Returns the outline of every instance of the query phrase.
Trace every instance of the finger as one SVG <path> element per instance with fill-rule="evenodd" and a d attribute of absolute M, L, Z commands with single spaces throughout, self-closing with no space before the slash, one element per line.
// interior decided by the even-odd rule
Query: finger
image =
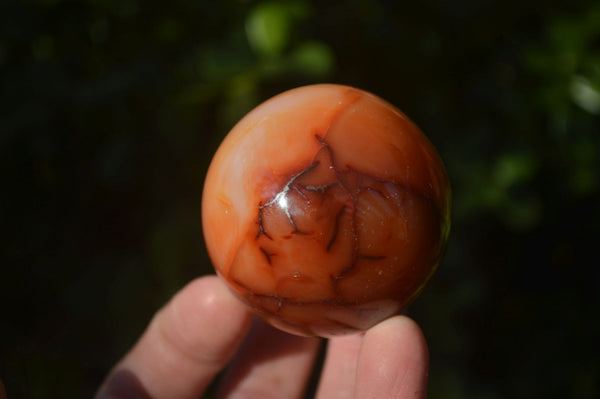
<path fill-rule="evenodd" d="M 243 345 L 231 364 L 219 390 L 217 397 L 230 399 L 237 398 L 298 398 L 302 396 L 309 376 L 314 363 L 320 340 L 316 338 L 306 338 L 292 335 L 278 330 L 257 319 L 253 324 L 250 332 Z"/>
<path fill-rule="evenodd" d="M 317 392 L 317 399 L 340 399 L 353 398 L 356 378 L 357 359 L 363 338 L 363 334 L 354 334 L 356 335 L 343 336 L 330 339 L 327 350 L 323 371 Z"/>
<path fill-rule="evenodd" d="M 377 325 L 365 333 L 358 360 L 356 390 L 355 396 L 361 398 L 425 398 L 428 368 L 428 351 L 424 336 L 416 323 L 406 316 L 396 316 Z"/>
<path fill-rule="evenodd" d="M 249 327 L 251 318 L 245 308 L 215 276 L 207 276 L 193 281 L 181 291 L 156 315 L 143 335 L 134 347 L 115 368 L 99 391 L 98 397 L 126 397 L 121 395 L 134 393 L 142 397 L 165 398 L 185 398 L 198 397 L 206 388 L 215 375 L 226 365 L 237 349 Z"/>

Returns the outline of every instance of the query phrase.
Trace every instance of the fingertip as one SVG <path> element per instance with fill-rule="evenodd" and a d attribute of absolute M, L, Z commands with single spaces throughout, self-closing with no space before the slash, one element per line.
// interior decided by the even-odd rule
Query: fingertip
<path fill-rule="evenodd" d="M 365 337 L 368 341 L 383 342 L 394 342 L 412 348 L 412 350 L 404 353 L 405 356 L 409 356 L 414 358 L 413 360 L 420 363 L 425 362 L 425 365 L 428 365 L 429 357 L 428 349 L 425 337 L 419 325 L 412 318 L 402 315 L 398 315 L 387 319 L 372 328 L 366 332 Z"/>
<path fill-rule="evenodd" d="M 365 335 L 359 356 L 356 391 L 357 397 L 372 398 L 391 397 L 414 398 L 425 398 L 429 363 L 429 356 L 425 338 L 420 328 L 415 321 L 405 316 L 396 316 L 382 322 L 368 331 Z"/>
<path fill-rule="evenodd" d="M 354 392 L 356 381 L 356 377 L 358 358 L 363 341 L 364 336 L 362 333 L 331 338 L 328 343 L 326 355 L 322 373 L 317 392 L 317 398 L 321 399 L 336 398 L 344 399 L 354 397 Z"/>
<path fill-rule="evenodd" d="M 177 294 L 173 298 L 166 307 L 161 310 L 155 319 L 157 327 L 166 339 L 170 341 L 182 351 L 198 357 L 198 361 L 208 364 L 212 363 L 217 367 L 222 367 L 234 353 L 237 346 L 231 343 L 240 343 L 250 327 L 251 316 L 247 309 L 216 276 L 205 276 L 192 281 Z"/>

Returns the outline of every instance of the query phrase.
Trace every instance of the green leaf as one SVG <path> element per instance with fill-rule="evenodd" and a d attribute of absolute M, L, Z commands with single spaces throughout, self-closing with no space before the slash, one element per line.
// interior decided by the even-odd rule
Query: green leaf
<path fill-rule="evenodd" d="M 262 55 L 271 56 L 279 55 L 285 48 L 289 41 L 291 26 L 291 16 L 285 4 L 274 2 L 258 4 L 249 14 L 246 21 L 246 32 L 249 43 L 253 50 Z"/>
<path fill-rule="evenodd" d="M 297 47 L 291 57 L 293 67 L 304 74 L 312 76 L 324 76 L 330 74 L 333 68 L 334 62 L 333 54 L 329 47 L 322 43 L 318 42 L 307 42 Z"/>

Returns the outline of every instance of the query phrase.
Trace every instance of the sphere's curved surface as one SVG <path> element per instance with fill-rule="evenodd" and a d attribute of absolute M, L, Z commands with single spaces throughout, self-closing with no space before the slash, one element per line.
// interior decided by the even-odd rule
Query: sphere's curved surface
<path fill-rule="evenodd" d="M 202 206 L 205 241 L 217 273 L 227 282 L 233 292 L 269 323 L 294 334 L 330 336 L 364 330 L 397 313 L 418 295 L 439 264 L 448 236 L 450 224 L 450 188 L 445 170 L 434 148 L 417 127 L 396 108 L 378 97 L 358 89 L 337 85 L 314 85 L 287 91 L 263 103 L 243 118 L 224 140 L 214 157 L 206 177 Z"/>

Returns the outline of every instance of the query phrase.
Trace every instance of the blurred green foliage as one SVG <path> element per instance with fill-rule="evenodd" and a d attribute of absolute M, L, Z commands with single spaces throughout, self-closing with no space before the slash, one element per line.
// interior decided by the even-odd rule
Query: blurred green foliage
<path fill-rule="evenodd" d="M 600 3 L 593 1 L 558 2 L 485 0 L 403 2 L 364 0 L 322 2 L 250 1 L 27 0 L 0 3 L 0 176 L 4 189 L 0 198 L 2 258 L 0 275 L 0 373 L 12 398 L 89 397 L 113 363 L 131 346 L 152 315 L 178 289 L 198 275 L 213 272 L 202 242 L 200 206 L 204 172 L 221 139 L 239 118 L 264 99 L 294 86 L 328 81 L 354 85 L 376 93 L 402 108 L 430 136 L 445 162 L 454 188 L 454 224 L 447 256 L 433 282 L 409 312 L 424 328 L 431 351 L 430 398 L 596 398 L 600 396 L 600 364 L 597 341 L 600 334 L 600 275 L 596 257 L 600 226 Z"/>

